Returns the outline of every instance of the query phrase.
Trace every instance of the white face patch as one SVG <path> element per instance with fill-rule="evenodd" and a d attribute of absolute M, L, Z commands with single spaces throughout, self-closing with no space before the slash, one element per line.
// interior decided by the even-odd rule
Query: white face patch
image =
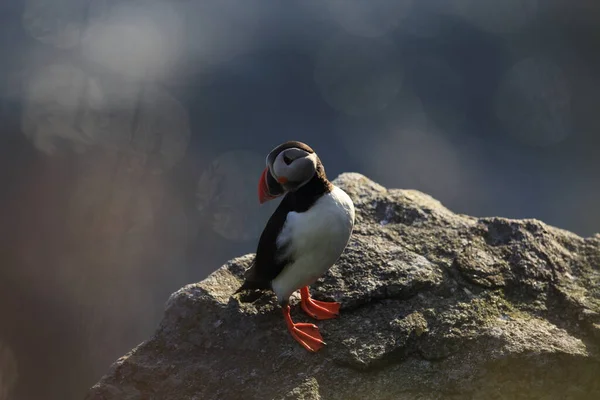
<path fill-rule="evenodd" d="M 291 185 L 284 185 L 287 190 L 294 190 L 301 186 L 312 178 L 316 170 L 317 162 L 316 154 L 307 152 L 303 150 L 295 148 L 291 148 L 283 151 L 277 156 L 272 166 L 271 171 L 272 175 L 279 181 L 279 179 L 285 179 Z"/>

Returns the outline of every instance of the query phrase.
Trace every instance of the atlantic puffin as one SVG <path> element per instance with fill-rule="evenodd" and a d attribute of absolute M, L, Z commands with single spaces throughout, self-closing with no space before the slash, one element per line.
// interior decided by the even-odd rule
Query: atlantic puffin
<path fill-rule="evenodd" d="M 293 323 L 290 314 L 289 298 L 297 289 L 301 292 L 301 308 L 311 317 L 321 321 L 339 316 L 340 304 L 336 302 L 323 302 L 311 298 L 308 286 L 317 281 L 337 261 L 349 242 L 355 223 L 355 206 L 348 194 L 328 180 L 324 167 L 315 151 L 304 142 L 288 141 L 274 148 L 266 157 L 266 166 L 261 175 L 258 186 L 259 204 L 284 196 L 281 202 L 268 221 L 260 237 L 255 257 L 249 269 L 245 272 L 244 281 L 236 293 L 251 289 L 269 290 L 275 293 L 278 303 L 282 310 L 287 327 L 293 338 L 309 351 L 317 353 L 325 344 L 317 326 L 309 323 Z"/>

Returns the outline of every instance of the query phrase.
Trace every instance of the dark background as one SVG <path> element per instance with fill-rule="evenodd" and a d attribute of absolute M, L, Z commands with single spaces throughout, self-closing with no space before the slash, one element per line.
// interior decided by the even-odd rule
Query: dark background
<path fill-rule="evenodd" d="M 187 283 L 198 281 L 232 257 L 254 251 L 258 235 L 276 203 L 259 207 L 255 188 L 268 151 L 285 140 L 304 140 L 319 153 L 331 179 L 345 171 L 359 172 L 388 187 L 419 189 L 433 196 L 455 212 L 481 216 L 536 218 L 584 236 L 600 231 L 599 192 L 600 9 L 596 0 L 299 1 L 217 0 L 206 1 L 12 0 L 0 2 L 0 400 L 79 399 L 117 358 L 153 333 L 169 294 Z"/>

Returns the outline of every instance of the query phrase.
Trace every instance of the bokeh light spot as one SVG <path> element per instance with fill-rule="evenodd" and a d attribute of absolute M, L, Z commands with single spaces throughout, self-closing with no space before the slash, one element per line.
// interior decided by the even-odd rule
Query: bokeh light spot
<path fill-rule="evenodd" d="M 124 81 L 114 78 L 96 79 L 74 65 L 66 64 L 54 64 L 42 69 L 29 80 L 25 96 L 25 110 L 22 121 L 23 132 L 39 150 L 48 154 L 53 154 L 65 145 L 81 152 L 92 146 L 99 146 L 110 151 L 125 152 L 144 157 L 154 164 L 153 170 L 158 171 L 171 168 L 185 155 L 191 134 L 188 114 L 183 105 L 163 88 L 155 84 Z"/>
<path fill-rule="evenodd" d="M 37 149 L 47 154 L 54 154 L 63 145 L 79 148 L 84 145 L 90 145 L 93 140 L 86 133 L 75 128 L 75 122 L 81 101 L 81 95 L 86 91 L 86 85 L 95 85 L 81 69 L 73 65 L 64 63 L 65 64 L 52 64 L 39 70 L 27 83 L 25 88 L 24 111 L 22 117 L 22 129 L 24 133 Z"/>
<path fill-rule="evenodd" d="M 26 32 L 32 37 L 42 43 L 54 46 L 63 49 L 69 49 L 78 45 L 84 28 L 84 17 L 88 2 L 79 0 L 55 0 L 51 1 L 41 0 L 26 0 L 22 20 L 23 26 Z"/>
<path fill-rule="evenodd" d="M 90 60 L 112 71 L 134 79 L 155 79 L 163 77 L 171 72 L 171 68 L 177 63 L 180 56 L 183 33 L 183 20 L 171 3 L 154 1 L 141 1 L 137 0 L 118 4 L 109 9 L 106 15 L 93 19 L 85 33 L 82 42 L 83 54 Z"/>

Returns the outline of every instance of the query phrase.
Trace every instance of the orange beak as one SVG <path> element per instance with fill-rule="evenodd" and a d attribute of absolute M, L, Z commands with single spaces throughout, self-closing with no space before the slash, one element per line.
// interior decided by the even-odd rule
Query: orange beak
<path fill-rule="evenodd" d="M 281 196 L 284 192 L 284 188 L 273 178 L 268 168 L 265 168 L 262 173 L 259 181 L 258 188 L 258 193 L 260 205 L 266 202 Z"/>

